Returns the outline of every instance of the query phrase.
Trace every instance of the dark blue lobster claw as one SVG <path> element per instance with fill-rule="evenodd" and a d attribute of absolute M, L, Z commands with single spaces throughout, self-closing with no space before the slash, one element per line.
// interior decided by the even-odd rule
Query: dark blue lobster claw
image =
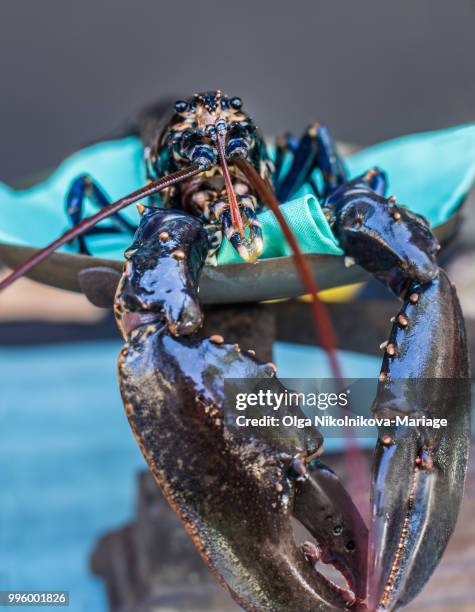
<path fill-rule="evenodd" d="M 429 282 L 439 273 L 436 257 L 440 247 L 426 220 L 403 206 L 396 204 L 393 198 L 386 198 L 373 189 L 378 174 L 375 170 L 342 185 L 324 202 L 323 208 L 332 228 L 345 254 L 387 285 L 399 296 L 407 281 Z"/>
<path fill-rule="evenodd" d="M 440 559 L 454 529 L 463 493 L 470 439 L 470 393 L 469 364 L 463 321 L 456 293 L 444 271 L 440 270 L 437 278 L 430 283 L 422 285 L 413 283 L 406 294 L 404 305 L 395 319 L 385 351 L 377 394 L 373 407 L 375 415 L 382 418 L 396 418 L 433 419 L 432 423 L 420 420 L 418 425 L 395 424 L 390 426 L 381 426 L 375 455 L 372 491 L 372 519 L 369 558 L 368 585 L 369 609 L 396 609 L 409 603 L 424 586 Z"/>
<path fill-rule="evenodd" d="M 365 595 L 367 529 L 348 495 L 335 475 L 317 461 L 306 468 L 306 458 L 316 453 L 322 440 L 317 430 L 292 429 L 282 436 L 282 429 L 257 428 L 252 432 L 235 424 L 233 380 L 264 381 L 268 389 L 278 393 L 284 390 L 271 368 L 233 345 L 225 344 L 221 340 L 174 338 L 160 324 L 147 324 L 132 331 L 118 361 L 122 396 L 131 427 L 154 475 L 211 570 L 236 601 L 247 610 L 272 610 L 276 612 L 341 610 Z M 322 561 L 333 564 L 347 578 L 351 592 L 338 586 L 319 572 L 304 548 L 296 543 L 291 518 L 296 517 L 318 541 Z M 294 406 L 286 414 L 302 414 Z"/>
<path fill-rule="evenodd" d="M 394 319 L 389 339 L 383 343 L 384 357 L 375 400 L 372 408 L 377 418 L 389 420 L 379 426 L 379 437 L 375 452 L 371 498 L 371 521 L 368 565 L 367 606 L 370 611 L 394 610 L 410 602 L 423 587 L 439 562 L 454 528 L 461 502 L 467 466 L 470 432 L 470 395 L 468 354 L 463 317 L 456 293 L 445 272 L 439 268 L 436 259 L 439 246 L 426 220 L 374 191 L 375 170 L 341 186 L 325 201 L 324 210 L 346 256 L 366 269 L 404 300 L 404 306 Z"/>
<path fill-rule="evenodd" d="M 163 320 L 173 335 L 188 335 L 194 333 L 201 327 L 203 318 L 198 296 L 198 277 L 209 249 L 208 237 L 202 223 L 197 217 L 184 213 L 154 208 L 150 209 L 146 208 L 144 212 L 133 242 L 125 254 L 127 259 L 115 302 L 116 319 L 124 335 L 141 323 L 148 321 Z"/>

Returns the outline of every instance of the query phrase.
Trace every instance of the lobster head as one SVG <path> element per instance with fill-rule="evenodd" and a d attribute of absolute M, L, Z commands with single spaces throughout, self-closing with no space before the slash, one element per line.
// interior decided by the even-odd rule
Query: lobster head
<path fill-rule="evenodd" d="M 227 135 L 224 151 L 226 158 L 239 157 L 246 158 L 255 146 L 256 142 L 255 137 L 256 129 L 251 119 L 242 109 L 242 100 L 238 97 L 228 97 L 218 90 L 196 94 L 185 100 L 180 100 L 175 103 L 175 112 L 169 126 L 163 135 L 163 143 L 178 166 L 196 162 L 211 166 L 217 164 L 219 156 L 216 144 L 217 134 L 220 125 L 225 127 Z"/>

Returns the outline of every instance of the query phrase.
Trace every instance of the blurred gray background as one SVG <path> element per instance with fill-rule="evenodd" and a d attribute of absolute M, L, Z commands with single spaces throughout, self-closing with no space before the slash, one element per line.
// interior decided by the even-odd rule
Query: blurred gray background
<path fill-rule="evenodd" d="M 285 127 L 299 132 L 311 120 L 325 121 L 340 140 L 367 144 L 403 133 L 442 127 L 475 119 L 474 39 L 475 5 L 474 0 L 401 0 L 392 3 L 375 0 L 292 1 L 270 0 L 199 1 L 119 0 L 2 0 L 0 7 L 0 71 L 1 93 L 0 134 L 0 180 L 11 181 L 54 166 L 65 154 L 117 128 L 140 107 L 158 97 L 216 88 L 242 97 L 257 122 L 268 134 Z"/>

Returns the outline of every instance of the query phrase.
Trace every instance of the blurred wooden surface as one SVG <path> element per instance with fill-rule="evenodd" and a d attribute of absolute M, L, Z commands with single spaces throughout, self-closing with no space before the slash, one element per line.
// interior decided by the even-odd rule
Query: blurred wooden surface
<path fill-rule="evenodd" d="M 0 294 L 0 321 L 19 321 L 24 320 L 66 322 L 79 321 L 85 323 L 93 323 L 98 321 L 105 315 L 105 311 L 92 305 L 84 295 L 54 288 L 28 279 L 22 278 Z M 0 279 L 6 272 L 6 268 L 0 268 Z"/>

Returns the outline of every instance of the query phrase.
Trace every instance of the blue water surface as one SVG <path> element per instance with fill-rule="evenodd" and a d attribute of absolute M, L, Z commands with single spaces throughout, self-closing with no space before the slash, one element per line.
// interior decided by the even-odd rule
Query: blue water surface
<path fill-rule="evenodd" d="M 98 537 L 104 532 L 121 526 L 132 516 L 135 496 L 135 476 L 145 463 L 129 429 L 118 391 L 116 368 L 116 358 L 120 342 L 101 342 L 33 348 L 5 348 L 0 351 L 0 380 L 2 392 L 0 407 L 0 482 L 2 497 L 0 512 L 0 589 L 69 590 L 71 600 L 69 610 L 106 610 L 105 594 L 101 581 L 91 576 L 88 568 L 89 558 Z"/>

